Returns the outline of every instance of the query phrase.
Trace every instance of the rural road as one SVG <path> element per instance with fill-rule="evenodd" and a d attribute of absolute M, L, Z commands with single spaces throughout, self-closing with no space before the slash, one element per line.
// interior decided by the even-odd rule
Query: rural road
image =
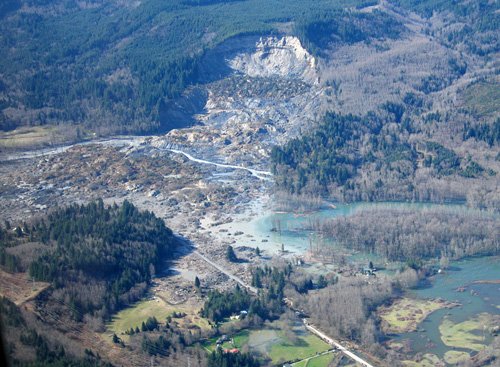
<path fill-rule="evenodd" d="M 319 330 L 309 324 L 308 324 L 304 322 L 305 327 L 310 331 L 337 348 L 340 351 L 349 357 L 363 366 L 368 367 L 375 367 L 350 351 L 348 350 L 340 344 Z"/>
<path fill-rule="evenodd" d="M 204 260 L 206 262 L 211 265 L 224 274 L 252 292 L 252 293 L 257 294 L 257 289 L 254 287 L 250 286 L 245 283 L 240 279 L 224 269 L 196 250 L 192 252 Z"/>
<path fill-rule="evenodd" d="M 358 363 L 365 367 L 375 367 L 369 363 L 344 347 L 339 343 L 322 332 L 309 324 L 303 320 L 305 328 L 317 336 L 329 343 L 330 345 L 334 346 L 340 351 L 353 360 Z M 192 252 L 212 266 L 249 290 L 257 295 L 257 289 L 254 287 L 248 285 L 239 278 L 235 276 L 217 264 L 212 261 L 208 258 L 200 253 L 200 252 L 196 250 Z"/>

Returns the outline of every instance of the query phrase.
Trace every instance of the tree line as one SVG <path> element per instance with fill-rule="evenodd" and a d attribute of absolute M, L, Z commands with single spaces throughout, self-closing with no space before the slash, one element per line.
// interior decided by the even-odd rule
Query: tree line
<path fill-rule="evenodd" d="M 350 249 L 375 254 L 389 261 L 419 261 L 426 258 L 443 257 L 451 259 L 458 259 L 471 256 L 480 256 L 495 255 L 500 253 L 500 231 L 498 225 L 498 219 L 491 213 L 451 208 L 427 208 L 422 210 L 402 209 L 384 209 L 364 210 L 347 217 L 340 217 L 333 219 L 321 220 L 312 225 L 326 238 L 332 238 L 340 245 Z"/>
<path fill-rule="evenodd" d="M 306 15 L 295 24 L 294 29 L 294 33 L 299 39 L 304 47 L 312 54 L 316 56 L 323 56 L 325 51 L 336 44 L 353 44 L 359 42 L 369 42 L 373 39 L 396 39 L 400 37 L 404 30 L 403 25 L 391 16 L 384 12 L 377 11 L 370 13 L 353 13 L 342 10 L 335 10 L 318 12 Z"/>
<path fill-rule="evenodd" d="M 285 208 L 314 206 L 321 203 L 320 197 L 328 197 L 335 201 L 403 201 L 407 200 L 453 202 L 467 199 L 467 191 L 462 187 L 451 190 L 448 181 L 453 180 L 466 184 L 458 178 L 473 179 L 481 179 L 495 176 L 497 172 L 480 164 L 469 157 L 460 156 L 451 148 L 432 140 L 419 139 L 409 142 L 408 135 L 415 133 L 415 125 L 410 116 L 420 103 L 418 97 L 408 92 L 404 104 L 386 102 L 379 111 L 367 113 L 365 116 L 343 115 L 333 112 L 327 112 L 322 120 L 301 136 L 293 139 L 282 145 L 273 147 L 270 155 L 272 172 L 276 183 L 276 196 L 278 204 Z M 482 139 L 486 139 L 494 144 L 496 140 L 498 123 L 473 126 L 464 125 L 464 138 L 475 136 Z M 429 176 L 429 180 L 416 179 L 423 174 Z M 435 183 L 429 193 L 428 185 L 431 180 Z M 433 118 L 442 119 L 438 110 Z M 286 198 L 285 204 L 281 205 L 282 198 Z"/>
<path fill-rule="evenodd" d="M 105 206 L 100 199 L 85 205 L 75 204 L 65 208 L 57 209 L 31 225 L 25 225 L 18 233 L 2 229 L 0 257 L 1 263 L 8 270 L 21 270 L 18 258 L 14 255 L 9 255 L 9 248 L 22 244 L 43 245 L 48 249 L 29 263 L 29 274 L 37 280 L 51 282 L 55 288 L 63 290 L 78 307 L 86 312 L 101 310 L 104 317 L 142 296 L 147 284 L 162 265 L 162 261 L 171 253 L 176 243 L 171 231 L 162 220 L 149 211 L 140 211 L 128 201 L 124 201 L 122 205 Z"/>
<path fill-rule="evenodd" d="M 500 144 L 500 118 L 497 118 L 497 120 L 490 124 L 486 123 L 481 123 L 476 125 L 472 125 L 469 123 L 465 123 L 463 129 L 463 140 L 466 140 L 470 138 L 475 138 L 473 139 L 484 141 L 488 143 L 490 147 Z"/>
<path fill-rule="evenodd" d="M 108 1 L 93 2 L 94 7 L 80 7 L 72 1 L 54 3 L 15 0 L 0 5 L 0 31 L 4 36 L 0 41 L 2 76 L 0 86 L 6 97 L 0 101 L 0 128 L 6 130 L 22 125 L 63 125 L 80 128 L 81 138 L 95 132 L 99 134 L 140 134 L 169 130 L 172 126 L 166 112 L 173 107 L 172 102 L 187 88 L 198 82 L 197 74 L 199 61 L 205 51 L 228 38 L 240 34 L 261 34 L 276 31 L 276 23 L 297 20 L 312 4 L 319 10 L 333 8 L 330 1 L 289 1 L 285 8 L 280 1 L 249 0 L 245 1 L 196 0 L 172 1 L 151 0 L 134 7 L 123 7 Z M 2 111 L 9 107 L 21 111 L 24 107 L 32 112 L 27 120 L 9 117 Z M 363 29 L 373 20 L 367 19 L 359 29 Z M 20 12 L 22 4 L 33 11 Z"/>

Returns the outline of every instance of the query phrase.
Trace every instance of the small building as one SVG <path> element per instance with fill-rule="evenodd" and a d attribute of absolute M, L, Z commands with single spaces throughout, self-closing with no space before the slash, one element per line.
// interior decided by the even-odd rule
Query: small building
<path fill-rule="evenodd" d="M 228 342 L 232 340 L 226 335 L 224 335 L 220 337 L 216 342 L 217 345 L 220 345 L 227 341 Z"/>
<path fill-rule="evenodd" d="M 374 275 L 374 270 L 367 267 L 366 266 L 363 270 L 363 274 L 366 275 L 371 276 L 369 275 Z"/>

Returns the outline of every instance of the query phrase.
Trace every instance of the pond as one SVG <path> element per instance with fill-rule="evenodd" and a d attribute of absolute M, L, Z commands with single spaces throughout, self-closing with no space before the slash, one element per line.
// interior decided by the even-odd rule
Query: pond
<path fill-rule="evenodd" d="M 422 210 L 432 208 L 455 208 L 459 210 L 471 210 L 466 207 L 458 204 L 439 204 L 392 202 L 379 203 L 329 204 L 328 208 L 311 213 L 304 214 L 290 213 L 268 213 L 260 215 L 250 220 L 246 218 L 235 219 L 233 222 L 224 224 L 217 227 L 217 231 L 226 231 L 230 234 L 241 233 L 242 235 L 235 237 L 236 245 L 256 247 L 275 253 L 283 249 L 289 254 L 300 255 L 307 251 L 319 241 L 333 246 L 333 240 L 319 239 L 311 229 L 311 223 L 321 219 L 332 218 L 351 215 L 360 211 L 389 208 L 394 209 L 413 209 Z M 355 257 L 367 257 L 363 254 L 360 254 Z"/>

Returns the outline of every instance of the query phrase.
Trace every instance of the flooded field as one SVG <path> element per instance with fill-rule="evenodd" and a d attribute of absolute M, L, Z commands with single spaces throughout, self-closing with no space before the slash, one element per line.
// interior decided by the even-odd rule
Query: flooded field
<path fill-rule="evenodd" d="M 412 350 L 406 355 L 426 354 L 429 361 L 440 360 L 452 364 L 467 355 L 472 356 L 485 346 L 489 345 L 492 339 L 491 330 L 495 325 L 499 325 L 500 313 L 500 284 L 491 280 L 500 280 L 500 256 L 467 259 L 450 262 L 450 268 L 430 279 L 416 290 L 410 292 L 409 297 L 423 300 L 440 298 L 447 302 L 459 304 L 456 307 L 437 309 L 416 326 L 416 331 L 390 335 L 387 339 L 396 345 L 410 344 Z M 291 213 L 268 213 L 254 219 L 240 222 L 236 220 L 219 227 L 231 233 L 244 233 L 237 238 L 237 244 L 255 247 L 274 253 L 284 248 L 286 256 L 303 254 L 319 241 L 335 247 L 333 240 L 319 239 L 312 230 L 312 224 L 319 219 L 351 215 L 362 210 L 370 210 L 380 208 L 409 209 L 425 210 L 429 208 L 441 208 L 474 213 L 475 211 L 460 205 L 450 205 L 395 203 L 359 203 L 351 205 L 335 204 L 335 208 L 330 208 L 313 213 L 300 215 Z M 361 264 L 373 259 L 375 264 L 383 261 L 374 255 L 361 253 L 350 253 L 349 260 Z M 311 269 L 326 271 L 332 270 L 330 265 L 312 264 Z M 391 268 L 397 269 L 401 264 L 387 267 L 386 274 L 392 273 Z M 436 270 L 440 266 L 436 260 Z M 349 252 L 344 249 L 338 249 L 344 252 Z"/>
<path fill-rule="evenodd" d="M 490 283 L 472 283 L 476 281 L 500 279 L 500 256 L 491 257 L 475 258 L 452 262 L 452 267 L 446 273 L 437 275 L 429 284 L 412 292 L 412 296 L 416 298 L 441 298 L 461 305 L 453 308 L 437 310 L 426 318 L 419 326 L 419 330 L 415 332 L 392 335 L 393 339 L 400 343 L 405 339 L 410 339 L 412 353 L 424 352 L 433 354 L 440 358 L 445 358 L 448 352 L 454 350 L 468 353 L 473 355 L 484 346 L 489 345 L 492 339 L 491 328 L 498 324 L 500 317 L 500 284 Z"/>

